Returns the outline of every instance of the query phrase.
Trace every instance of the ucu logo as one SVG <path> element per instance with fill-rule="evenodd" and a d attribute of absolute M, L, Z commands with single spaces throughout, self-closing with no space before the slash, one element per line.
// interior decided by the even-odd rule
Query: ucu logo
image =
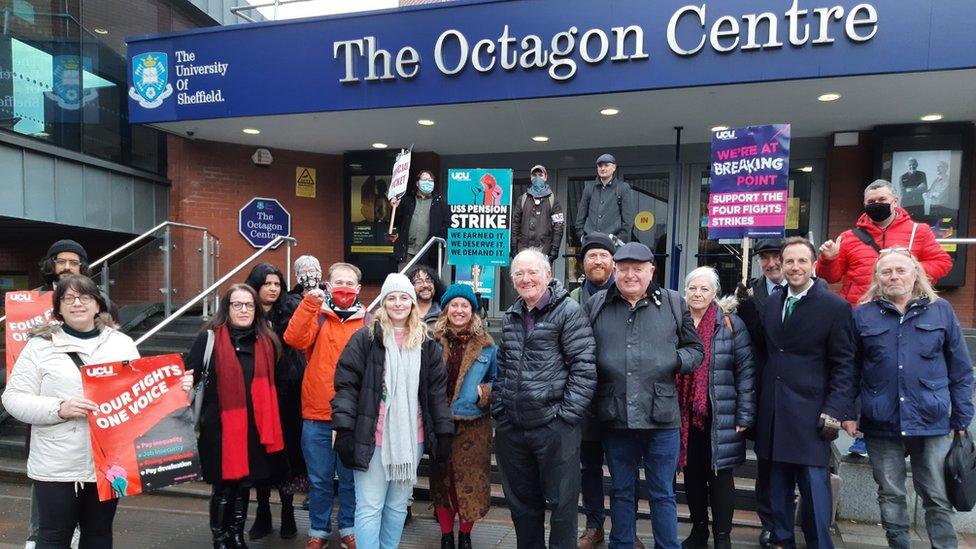
<path fill-rule="evenodd" d="M 33 302 L 31 295 L 27 293 L 14 293 L 12 292 L 7 294 L 12 301 L 23 302 Z"/>
<path fill-rule="evenodd" d="M 110 365 L 100 366 L 87 367 L 85 371 L 88 377 L 100 377 L 115 376 L 114 367 Z"/>
<path fill-rule="evenodd" d="M 452 180 L 459 181 L 471 181 L 470 173 L 466 172 L 453 172 L 451 175 Z"/>
<path fill-rule="evenodd" d="M 716 138 L 722 140 L 734 139 L 736 136 L 736 132 L 733 130 L 724 130 L 716 133 Z"/>

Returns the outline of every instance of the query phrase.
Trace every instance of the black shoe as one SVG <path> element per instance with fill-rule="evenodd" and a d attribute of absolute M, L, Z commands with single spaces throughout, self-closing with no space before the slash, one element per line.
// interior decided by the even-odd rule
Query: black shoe
<path fill-rule="evenodd" d="M 729 532 L 724 534 L 714 534 L 714 549 L 732 549 L 732 546 Z"/>
<path fill-rule="evenodd" d="M 458 545 L 457 549 L 472 549 L 471 538 L 470 533 L 458 532 Z"/>
<path fill-rule="evenodd" d="M 282 496 L 281 524 L 279 534 L 282 539 L 292 539 L 296 537 L 297 533 L 297 527 L 294 515 L 293 496 Z"/>
<path fill-rule="evenodd" d="M 255 519 L 248 533 L 248 538 L 253 541 L 261 539 L 269 535 L 273 532 L 270 504 L 266 501 L 259 500 L 256 511 Z"/>
<path fill-rule="evenodd" d="M 763 529 L 759 537 L 759 543 L 762 549 L 770 549 L 774 546 L 771 541 L 771 531 Z"/>
<path fill-rule="evenodd" d="M 455 549 L 455 543 L 454 536 L 453 532 L 445 534 L 442 534 L 441 539 L 441 549 Z"/>
<path fill-rule="evenodd" d="M 688 537 L 681 544 L 682 549 L 707 549 L 710 533 L 707 523 L 695 523 Z"/>

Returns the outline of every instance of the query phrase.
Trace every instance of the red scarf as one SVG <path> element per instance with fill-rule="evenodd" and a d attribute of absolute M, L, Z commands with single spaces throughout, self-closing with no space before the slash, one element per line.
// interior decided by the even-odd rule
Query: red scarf
<path fill-rule="evenodd" d="M 689 427 L 703 430 L 709 415 L 708 406 L 709 395 L 708 387 L 712 342 L 717 316 L 717 304 L 712 301 L 696 329 L 704 347 L 704 357 L 701 365 L 691 374 L 676 374 L 676 382 L 681 418 L 681 435 L 679 459 L 679 465 L 684 468 L 687 463 L 687 447 Z"/>
<path fill-rule="evenodd" d="M 230 337 L 229 328 L 225 325 L 215 329 L 215 362 L 220 409 L 221 429 L 221 453 L 222 479 L 227 480 L 238 480 L 249 475 L 247 401 L 242 367 Z M 254 419 L 261 443 L 268 454 L 284 450 L 284 445 L 274 379 L 274 351 L 271 343 L 266 336 L 258 334 L 254 351 L 254 373 L 250 388 Z"/>

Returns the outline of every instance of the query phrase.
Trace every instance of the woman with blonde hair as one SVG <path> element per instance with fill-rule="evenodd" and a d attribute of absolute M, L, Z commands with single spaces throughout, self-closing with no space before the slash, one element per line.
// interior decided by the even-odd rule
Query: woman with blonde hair
<path fill-rule="evenodd" d="M 439 462 L 431 471 L 431 493 L 442 535 L 441 549 L 455 549 L 454 530 L 455 514 L 459 519 L 457 549 L 471 549 L 471 533 L 474 523 L 488 512 L 490 505 L 490 461 L 492 449 L 492 431 L 489 417 L 486 412 L 497 369 L 497 348 L 477 313 L 478 301 L 472 287 L 464 284 L 453 284 L 441 299 L 441 311 L 433 333 L 444 349 L 444 361 L 447 371 L 447 394 L 456 429 L 450 460 Z"/>
<path fill-rule="evenodd" d="M 386 278 L 381 291 L 381 305 L 371 325 L 358 331 L 351 339 L 340 357 L 335 376 L 335 395 L 332 401 L 332 427 L 336 434 L 334 448 L 344 464 L 354 470 L 356 499 L 355 534 L 357 545 L 365 548 L 396 549 L 401 537 L 409 499 L 417 477 L 417 468 L 424 450 L 435 461 L 446 461 L 450 455 L 454 430 L 445 389 L 447 375 L 441 360 L 442 348 L 434 341 L 419 314 L 414 287 L 407 277 L 393 272 Z"/>

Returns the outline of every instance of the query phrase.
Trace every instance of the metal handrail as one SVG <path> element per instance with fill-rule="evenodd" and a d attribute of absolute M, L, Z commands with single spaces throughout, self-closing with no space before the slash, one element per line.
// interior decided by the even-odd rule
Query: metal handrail
<path fill-rule="evenodd" d="M 435 236 L 430 238 L 411 260 L 398 272 L 403 275 L 416 264 L 430 247 L 435 244 L 439 244 L 438 250 L 437 273 L 440 278 L 442 274 L 443 252 L 446 247 L 446 240 Z M 382 296 L 378 296 L 367 306 L 366 311 L 370 312 L 377 306 Z"/>
<path fill-rule="evenodd" d="M 187 311 L 206 297 L 260 256 L 269 250 L 278 246 L 283 243 L 288 243 L 289 247 L 297 245 L 297 240 L 293 238 L 279 235 L 254 253 L 192 299 L 177 310 L 171 315 L 145 333 L 134 342 L 137 346 L 145 341 L 160 331 L 181 316 Z"/>
<path fill-rule="evenodd" d="M 169 226 L 185 228 L 193 230 L 199 230 L 209 235 L 215 240 L 219 241 L 219 237 L 210 233 L 207 228 L 198 226 L 169 221 L 165 221 L 152 228 L 100 258 L 89 265 L 90 270 L 108 261 L 123 251 L 132 247 L 138 242 L 142 240 L 163 228 Z M 0 317 L 0 327 L 6 318 L 6 314 Z"/>
<path fill-rule="evenodd" d="M 943 238 L 935 240 L 941 244 L 960 244 L 967 245 L 976 244 L 976 238 Z"/>

